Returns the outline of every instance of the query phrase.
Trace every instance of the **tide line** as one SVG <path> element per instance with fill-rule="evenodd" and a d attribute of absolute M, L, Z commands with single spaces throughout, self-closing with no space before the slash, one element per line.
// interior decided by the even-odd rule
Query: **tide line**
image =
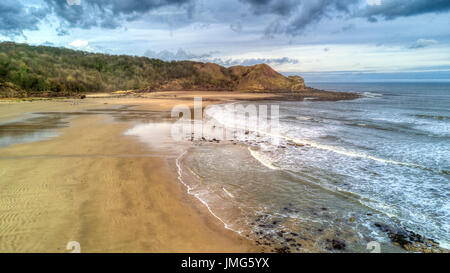
<path fill-rule="evenodd" d="M 199 200 L 208 210 L 211 214 L 212 215 L 222 223 L 226 229 L 230 230 L 237 233 L 238 233 L 240 236 L 242 232 L 233 229 L 223 220 L 218 216 L 216 215 L 207 202 L 200 197 L 199 194 L 193 193 L 192 192 L 192 188 L 184 182 L 183 177 L 183 173 L 180 161 L 186 155 L 187 151 L 184 151 L 181 155 L 177 157 L 176 162 L 178 176 L 178 180 L 187 188 L 187 193 L 193 196 Z"/>

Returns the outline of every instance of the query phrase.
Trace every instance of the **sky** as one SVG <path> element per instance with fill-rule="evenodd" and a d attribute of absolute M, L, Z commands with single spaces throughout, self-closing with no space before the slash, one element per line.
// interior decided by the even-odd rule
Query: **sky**
<path fill-rule="evenodd" d="M 346 79 L 356 78 L 426 79 L 450 79 L 450 0 L 213 0 L 1 0 L 0 5 L 0 40 L 69 48 L 101 53 L 134 55 L 169 60 L 190 60 L 216 63 L 227 66 L 267 63 L 282 73 L 306 75 L 312 79 L 346 76 Z"/>

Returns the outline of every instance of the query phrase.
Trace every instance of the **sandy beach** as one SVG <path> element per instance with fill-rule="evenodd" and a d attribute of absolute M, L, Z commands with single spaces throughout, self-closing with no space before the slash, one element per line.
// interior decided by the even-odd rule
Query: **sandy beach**
<path fill-rule="evenodd" d="M 177 181 L 176 172 L 171 164 L 173 155 L 166 155 L 158 149 L 157 143 L 151 148 L 130 137 L 122 134 L 134 123 L 125 121 L 119 122 L 105 114 L 80 115 L 74 114 L 64 119 L 70 122 L 66 128 L 57 129 L 59 136 L 36 142 L 16 144 L 0 149 L 0 252 L 70 252 L 66 248 L 67 242 L 76 241 L 80 243 L 82 252 L 254 252 L 259 250 L 252 242 L 224 228 L 222 223 L 212 216 L 200 202 L 186 193 L 186 189 Z M 112 97 L 102 93 L 83 100 L 62 99 L 27 102 L 1 102 L 0 107 L 0 119 L 1 123 L 17 121 L 33 112 L 80 112 L 90 109 L 116 109 L 124 105 L 131 105 L 138 111 L 168 111 L 176 104 L 192 105 L 194 96 L 202 96 L 205 104 L 231 101 L 235 99 L 260 99 L 271 95 L 257 94 L 225 94 L 221 92 L 200 92 L 178 93 L 166 92 L 151 94 L 146 97 Z"/>

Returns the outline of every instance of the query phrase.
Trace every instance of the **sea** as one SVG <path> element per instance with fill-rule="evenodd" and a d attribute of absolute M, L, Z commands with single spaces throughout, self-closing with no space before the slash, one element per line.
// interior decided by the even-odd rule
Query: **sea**
<path fill-rule="evenodd" d="M 310 85 L 318 89 L 361 93 L 362 98 L 350 101 L 327 102 L 310 100 L 282 102 L 238 102 L 244 106 L 276 105 L 279 109 L 279 126 L 276 133 L 248 127 L 229 145 L 195 145 L 183 153 L 177 160 L 179 178 L 188 188 L 189 193 L 195 196 L 205 204 L 213 215 L 223 222 L 224 226 L 265 246 L 297 252 L 338 251 L 369 252 L 371 245 L 376 244 L 385 252 L 401 252 L 400 248 L 392 243 L 388 235 L 378 228 L 380 223 L 404 229 L 439 242 L 442 248 L 450 248 L 450 83 L 315 83 Z M 227 127 L 235 116 L 233 111 L 224 111 L 225 107 L 205 109 L 205 116 L 219 126 Z"/>

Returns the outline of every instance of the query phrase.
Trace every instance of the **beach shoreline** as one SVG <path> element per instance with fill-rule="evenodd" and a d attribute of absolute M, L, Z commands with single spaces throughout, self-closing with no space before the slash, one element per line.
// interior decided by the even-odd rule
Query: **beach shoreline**
<path fill-rule="evenodd" d="M 260 248 L 251 241 L 223 227 L 222 223 L 212 216 L 200 202 L 188 194 L 179 181 L 173 165 L 174 156 L 161 153 L 157 146 L 152 148 L 123 133 L 133 126 L 136 113 L 146 115 L 148 110 L 166 115 L 177 104 L 193 105 L 193 96 L 203 96 L 204 105 L 249 99 L 263 99 L 269 95 L 253 94 L 226 95 L 222 92 L 179 92 L 175 93 L 165 92 L 152 98 L 121 98 L 105 96 L 80 100 L 68 99 L 2 103 L 0 107 L 0 121 L 4 124 L 19 124 L 30 118 L 32 112 L 46 115 L 58 113 L 69 124 L 56 130 L 57 136 L 34 142 L 14 144 L 0 149 L 2 181 L 0 185 L 2 205 L 5 211 L 0 229 L 0 252 L 69 252 L 65 245 L 72 240 L 80 243 L 82 252 L 261 252 Z M 133 110 L 124 119 L 120 111 L 124 106 Z M 100 110 L 87 114 L 80 114 L 91 110 Z"/>

